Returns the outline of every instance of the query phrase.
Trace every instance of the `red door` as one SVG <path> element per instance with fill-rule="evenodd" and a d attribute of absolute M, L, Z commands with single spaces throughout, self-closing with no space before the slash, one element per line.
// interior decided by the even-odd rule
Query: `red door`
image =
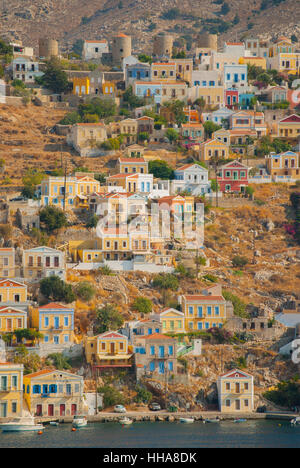
<path fill-rule="evenodd" d="M 48 407 L 48 416 L 53 416 L 54 414 L 54 406 L 53 404 L 49 404 Z"/>
<path fill-rule="evenodd" d="M 40 404 L 39 403 L 36 407 L 36 415 L 38 416 L 42 416 L 42 405 Z"/>
<path fill-rule="evenodd" d="M 72 416 L 76 415 L 77 411 L 77 406 L 76 404 L 72 404 L 71 407 L 71 414 Z"/>
<path fill-rule="evenodd" d="M 60 407 L 60 416 L 65 416 L 65 404 L 61 404 Z"/>

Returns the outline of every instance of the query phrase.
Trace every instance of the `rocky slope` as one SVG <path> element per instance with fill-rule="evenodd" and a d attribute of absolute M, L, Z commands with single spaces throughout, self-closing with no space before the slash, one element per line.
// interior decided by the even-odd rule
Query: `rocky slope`
<path fill-rule="evenodd" d="M 240 38 L 244 33 L 259 34 L 267 38 L 275 34 L 300 34 L 299 20 L 300 16 L 300 3 L 292 0 L 264 0 L 267 8 L 261 9 L 261 0 L 228 0 L 229 10 L 224 16 L 220 14 L 221 5 L 217 1 L 207 0 L 114 0 L 109 2 L 105 0 L 48 0 L 44 1 L 38 0 L 1 0 L 0 6 L 1 36 L 9 38 L 21 39 L 27 44 L 37 45 L 38 37 L 46 35 L 58 38 L 63 48 L 72 44 L 77 39 L 86 39 L 106 37 L 110 38 L 112 34 L 119 30 L 133 35 L 135 48 L 150 50 L 153 34 L 163 30 L 170 30 L 177 36 L 188 34 L 194 36 L 200 31 L 199 20 L 208 18 L 221 19 L 231 23 L 237 14 L 239 18 L 239 22 L 225 33 L 221 38 Z M 174 20 L 166 20 L 161 18 L 162 14 L 172 8 L 178 8 L 182 14 Z M 154 31 L 148 30 L 150 23 L 155 23 L 156 27 Z"/>

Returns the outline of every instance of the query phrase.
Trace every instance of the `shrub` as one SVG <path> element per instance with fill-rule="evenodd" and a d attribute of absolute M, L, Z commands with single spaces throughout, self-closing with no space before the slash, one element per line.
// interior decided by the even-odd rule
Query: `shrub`
<path fill-rule="evenodd" d="M 263 394 L 264 397 L 269 400 L 276 404 L 286 407 L 290 408 L 296 406 L 300 406 L 300 390 L 299 383 L 294 380 L 287 381 L 283 381 L 278 384 L 276 389 L 268 391 Z"/>
<path fill-rule="evenodd" d="M 215 276 L 211 274 L 207 274 L 203 276 L 203 280 L 204 279 L 208 281 L 215 283 L 218 282 L 218 278 Z"/>
<path fill-rule="evenodd" d="M 91 216 L 87 222 L 86 225 L 87 228 L 95 228 L 97 226 L 99 219 L 99 217 L 95 214 Z"/>
<path fill-rule="evenodd" d="M 47 232 L 51 232 L 64 226 L 67 224 L 67 220 L 64 212 L 59 208 L 52 206 L 47 206 L 43 208 L 42 208 L 40 212 L 40 220 L 41 224 L 43 227 Z"/>
<path fill-rule="evenodd" d="M 104 408 L 110 407 L 119 404 L 125 405 L 125 399 L 123 395 L 116 389 L 113 387 L 109 385 L 105 385 L 97 389 L 98 393 L 102 394 L 103 398 L 103 404 Z"/>
<path fill-rule="evenodd" d="M 40 290 L 43 295 L 48 299 L 55 301 L 63 301 L 66 303 L 70 303 L 75 300 L 75 296 L 72 289 L 71 285 L 66 283 L 57 276 L 50 276 L 41 280 L 40 285 Z"/>
<path fill-rule="evenodd" d="M 143 387 L 139 386 L 136 386 L 137 396 L 136 394 L 135 401 L 138 403 L 149 403 L 152 399 L 152 393 L 147 390 Z"/>
<path fill-rule="evenodd" d="M 243 267 L 248 264 L 248 259 L 245 257 L 237 255 L 238 256 L 233 257 L 232 262 L 233 266 L 236 267 Z"/>
<path fill-rule="evenodd" d="M 113 305 L 107 305 L 102 308 L 97 310 L 96 315 L 97 313 L 97 319 L 96 323 L 97 333 L 103 333 L 110 330 L 115 330 L 119 328 L 123 325 L 124 321 L 123 316 L 117 311 Z"/>
<path fill-rule="evenodd" d="M 75 291 L 78 297 L 83 300 L 87 302 L 91 300 L 94 297 L 95 293 L 95 289 L 93 285 L 87 281 L 85 281 L 78 283 L 78 284 Z"/>
<path fill-rule="evenodd" d="M 225 300 L 230 301 L 232 302 L 235 315 L 244 318 L 249 318 L 249 314 L 246 311 L 246 304 L 239 298 L 235 295 L 228 291 L 223 291 L 222 293 Z"/>
<path fill-rule="evenodd" d="M 99 270 L 99 273 L 106 276 L 110 276 L 114 275 L 113 271 L 112 270 L 109 266 L 105 265 L 103 267 L 99 267 L 98 272 Z"/>
<path fill-rule="evenodd" d="M 139 297 L 135 299 L 132 305 L 133 310 L 135 310 L 142 314 L 149 314 L 152 310 L 153 304 L 151 300 L 145 297 Z"/>
<path fill-rule="evenodd" d="M 61 353 L 53 353 L 47 356 L 47 360 L 50 361 L 51 365 L 52 365 L 57 369 L 62 370 L 67 369 L 71 369 L 71 366 L 69 360 Z"/>
<path fill-rule="evenodd" d="M 161 160 L 152 160 L 154 161 L 149 161 L 149 173 L 152 173 L 155 178 L 166 179 L 173 179 L 174 177 L 174 171 L 165 161 Z"/>

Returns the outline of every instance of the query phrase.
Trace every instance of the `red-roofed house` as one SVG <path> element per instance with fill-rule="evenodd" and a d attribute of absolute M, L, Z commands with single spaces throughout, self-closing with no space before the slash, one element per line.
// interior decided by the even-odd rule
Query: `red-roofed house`
<path fill-rule="evenodd" d="M 224 165 L 219 169 L 217 178 L 221 193 L 222 192 L 240 192 L 244 193 L 249 183 L 249 167 L 243 164 L 238 161 L 233 161 Z"/>
<path fill-rule="evenodd" d="M 204 290 L 199 294 L 187 295 L 182 295 L 179 299 L 181 305 L 181 309 L 185 318 L 185 331 L 192 331 L 208 329 L 216 327 L 221 328 L 227 317 L 231 312 L 232 309 L 222 295 L 221 285 L 217 285 L 213 288 Z"/>
<path fill-rule="evenodd" d="M 300 116 L 296 114 L 293 114 L 289 116 L 282 119 L 278 122 L 278 137 L 290 140 L 296 140 L 299 138 L 300 134 Z"/>
<path fill-rule="evenodd" d="M 135 340 L 134 353 L 135 351 L 135 367 L 137 380 L 139 380 L 144 374 L 163 377 L 167 374 L 168 377 L 172 374 L 177 374 L 177 340 L 161 333 L 156 333 L 145 336 L 137 336 Z"/>
<path fill-rule="evenodd" d="M 238 369 L 233 369 L 219 377 L 217 382 L 219 406 L 220 412 L 238 412 L 242 413 L 254 411 L 254 387 L 253 376 L 245 372 Z"/>

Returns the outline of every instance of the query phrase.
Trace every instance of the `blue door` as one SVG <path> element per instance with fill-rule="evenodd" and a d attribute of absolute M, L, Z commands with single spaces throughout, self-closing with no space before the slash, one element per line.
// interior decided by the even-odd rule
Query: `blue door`
<path fill-rule="evenodd" d="M 159 357 L 164 357 L 164 346 L 159 346 Z"/>
<path fill-rule="evenodd" d="M 54 326 L 55 328 L 59 328 L 59 317 L 55 317 L 54 320 Z"/>
<path fill-rule="evenodd" d="M 164 361 L 163 361 L 159 363 L 159 374 L 164 374 Z"/>

